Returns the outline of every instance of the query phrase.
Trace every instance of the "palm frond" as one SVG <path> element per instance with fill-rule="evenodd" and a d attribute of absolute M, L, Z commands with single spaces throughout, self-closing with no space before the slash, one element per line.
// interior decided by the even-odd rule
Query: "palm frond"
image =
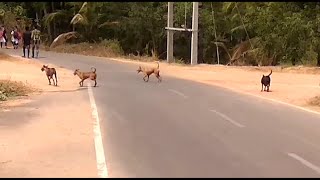
<path fill-rule="evenodd" d="M 234 3 L 236 2 L 227 2 L 223 3 L 223 5 L 222 9 L 224 12 L 228 12 L 232 9 L 234 8 Z"/>
<path fill-rule="evenodd" d="M 231 59 L 231 55 L 230 55 L 229 51 L 223 42 L 214 42 L 215 45 L 223 48 L 227 53 L 230 59 Z"/>
<path fill-rule="evenodd" d="M 262 49 L 258 48 L 254 48 L 256 49 L 251 49 L 243 52 L 242 54 L 244 55 L 250 53 L 257 53 Z"/>
<path fill-rule="evenodd" d="M 88 24 L 88 22 L 86 18 L 80 14 L 79 13 L 75 15 L 72 19 L 70 23 L 70 24 L 74 25 L 79 24 L 85 24 L 83 25 Z"/>
<path fill-rule="evenodd" d="M 80 14 L 87 13 L 88 9 L 88 2 L 84 2 L 78 13 Z"/>
<path fill-rule="evenodd" d="M 244 30 L 244 27 L 248 25 L 246 24 L 243 25 L 245 26 L 242 25 L 235 27 L 230 30 L 231 33 L 235 33 L 233 32 L 240 30 Z"/>
<path fill-rule="evenodd" d="M 106 26 L 118 25 L 120 23 L 117 21 L 113 21 L 115 22 L 105 22 L 99 25 L 98 28 L 100 28 Z"/>
<path fill-rule="evenodd" d="M 0 9 L 0 17 L 3 17 L 5 14 L 5 10 L 4 9 Z"/>
<path fill-rule="evenodd" d="M 46 26 L 47 26 L 55 19 L 59 17 L 62 17 L 67 15 L 67 11 L 63 10 L 59 10 L 59 11 L 52 13 L 47 14 L 44 18 L 45 27 Z"/>
<path fill-rule="evenodd" d="M 72 38 L 77 38 L 76 34 L 78 33 L 74 31 L 70 31 L 72 32 L 63 33 L 59 35 L 59 36 L 55 38 L 53 42 L 51 43 L 50 48 L 53 48 L 60 45 L 65 43 L 68 40 Z"/>
<path fill-rule="evenodd" d="M 240 18 L 238 13 L 236 14 L 234 14 L 231 18 L 232 22 L 233 21 L 237 19 L 239 20 L 239 18 Z"/>

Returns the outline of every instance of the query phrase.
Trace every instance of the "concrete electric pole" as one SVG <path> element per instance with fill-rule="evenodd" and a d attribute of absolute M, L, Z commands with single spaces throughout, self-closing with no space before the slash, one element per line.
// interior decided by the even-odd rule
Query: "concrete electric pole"
<path fill-rule="evenodd" d="M 191 49 L 191 65 L 194 65 L 198 63 L 198 11 L 199 3 L 197 2 L 193 2 L 193 8 L 192 25 L 192 32 Z"/>
<path fill-rule="evenodd" d="M 173 61 L 173 37 L 174 31 L 168 29 L 170 28 L 173 28 L 173 2 L 168 2 L 168 11 L 167 28 L 168 28 L 167 33 L 167 62 L 169 63 Z"/>

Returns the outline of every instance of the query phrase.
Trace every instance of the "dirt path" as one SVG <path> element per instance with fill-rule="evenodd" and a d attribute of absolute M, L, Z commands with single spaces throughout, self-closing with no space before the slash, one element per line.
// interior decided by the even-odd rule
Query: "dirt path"
<path fill-rule="evenodd" d="M 278 67 L 234 67 L 226 66 L 208 65 L 186 66 L 174 64 L 161 63 L 160 66 L 162 76 L 173 76 L 178 78 L 191 80 L 211 85 L 215 85 L 239 92 L 253 95 L 287 103 L 320 112 L 320 108 L 317 106 L 310 106 L 309 101 L 316 96 L 320 95 L 320 68 L 303 68 L 299 67 L 282 69 Z M 271 85 L 270 90 L 273 92 L 261 92 L 261 85 L 260 81 L 263 73 L 266 75 L 270 73 L 270 69 L 273 69 L 273 73 L 271 76 Z M 140 62 L 117 58 L 110 58 L 113 60 L 150 66 L 156 66 L 155 62 Z"/>
<path fill-rule="evenodd" d="M 86 88 L 79 89 L 72 72 L 58 67 L 58 87 L 50 86 L 44 74 L 40 69 L 42 65 L 38 61 L 23 60 L 20 58 L 0 58 L 0 79 L 10 79 L 24 82 L 36 88 L 40 89 L 42 93 L 35 96 L 8 101 L 0 104 L 0 177 L 97 177 L 92 125 L 90 106 L 88 102 L 88 96 Z"/>

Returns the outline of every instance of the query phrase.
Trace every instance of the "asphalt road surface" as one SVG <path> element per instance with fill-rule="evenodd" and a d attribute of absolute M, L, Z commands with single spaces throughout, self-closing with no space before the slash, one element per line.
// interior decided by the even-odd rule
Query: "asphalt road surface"
<path fill-rule="evenodd" d="M 90 70 L 91 65 L 97 68 L 98 76 L 98 87 L 92 88 L 95 101 L 98 110 L 103 141 L 103 146 L 109 173 L 109 177 L 320 177 L 320 116 L 294 108 L 253 97 L 232 92 L 221 88 L 170 77 L 163 73 L 163 83 L 157 83 L 156 77 L 151 77 L 149 83 L 143 82 L 141 74 L 137 75 L 137 65 L 109 61 L 103 58 L 45 52 L 41 51 L 39 60 L 72 70 L 78 68 L 82 70 Z M 17 51 L 6 50 L 12 54 L 21 55 L 21 48 Z"/>

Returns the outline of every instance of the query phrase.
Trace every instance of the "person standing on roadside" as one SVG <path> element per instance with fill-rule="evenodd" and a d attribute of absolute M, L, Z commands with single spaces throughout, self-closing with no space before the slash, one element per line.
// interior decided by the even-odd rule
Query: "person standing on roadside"
<path fill-rule="evenodd" d="M 19 34 L 16 26 L 13 31 L 11 33 L 11 39 L 14 49 L 18 49 L 19 38 Z"/>
<path fill-rule="evenodd" d="M 40 30 L 38 30 L 37 24 L 36 26 L 35 24 L 34 29 L 31 34 L 32 42 L 32 58 L 34 58 L 34 51 L 36 48 L 36 54 L 37 58 L 39 54 L 40 38 Z"/>
<path fill-rule="evenodd" d="M 6 40 L 4 36 L 4 29 L 2 25 L 0 28 L 0 45 L 2 49 L 3 45 L 4 44 L 6 43 Z"/>
<path fill-rule="evenodd" d="M 7 36 L 7 32 L 4 25 L 3 26 L 3 36 L 5 39 L 5 44 L 4 42 L 5 46 L 6 50 L 8 48 L 7 45 L 8 40 Z"/>
<path fill-rule="evenodd" d="M 27 49 L 27 54 L 29 59 L 30 58 L 29 56 L 30 52 L 31 38 L 31 33 L 29 28 L 28 25 L 25 29 L 25 33 L 24 31 L 22 39 L 23 41 L 23 56 L 21 57 L 26 57 L 25 54 L 25 49 Z"/>

